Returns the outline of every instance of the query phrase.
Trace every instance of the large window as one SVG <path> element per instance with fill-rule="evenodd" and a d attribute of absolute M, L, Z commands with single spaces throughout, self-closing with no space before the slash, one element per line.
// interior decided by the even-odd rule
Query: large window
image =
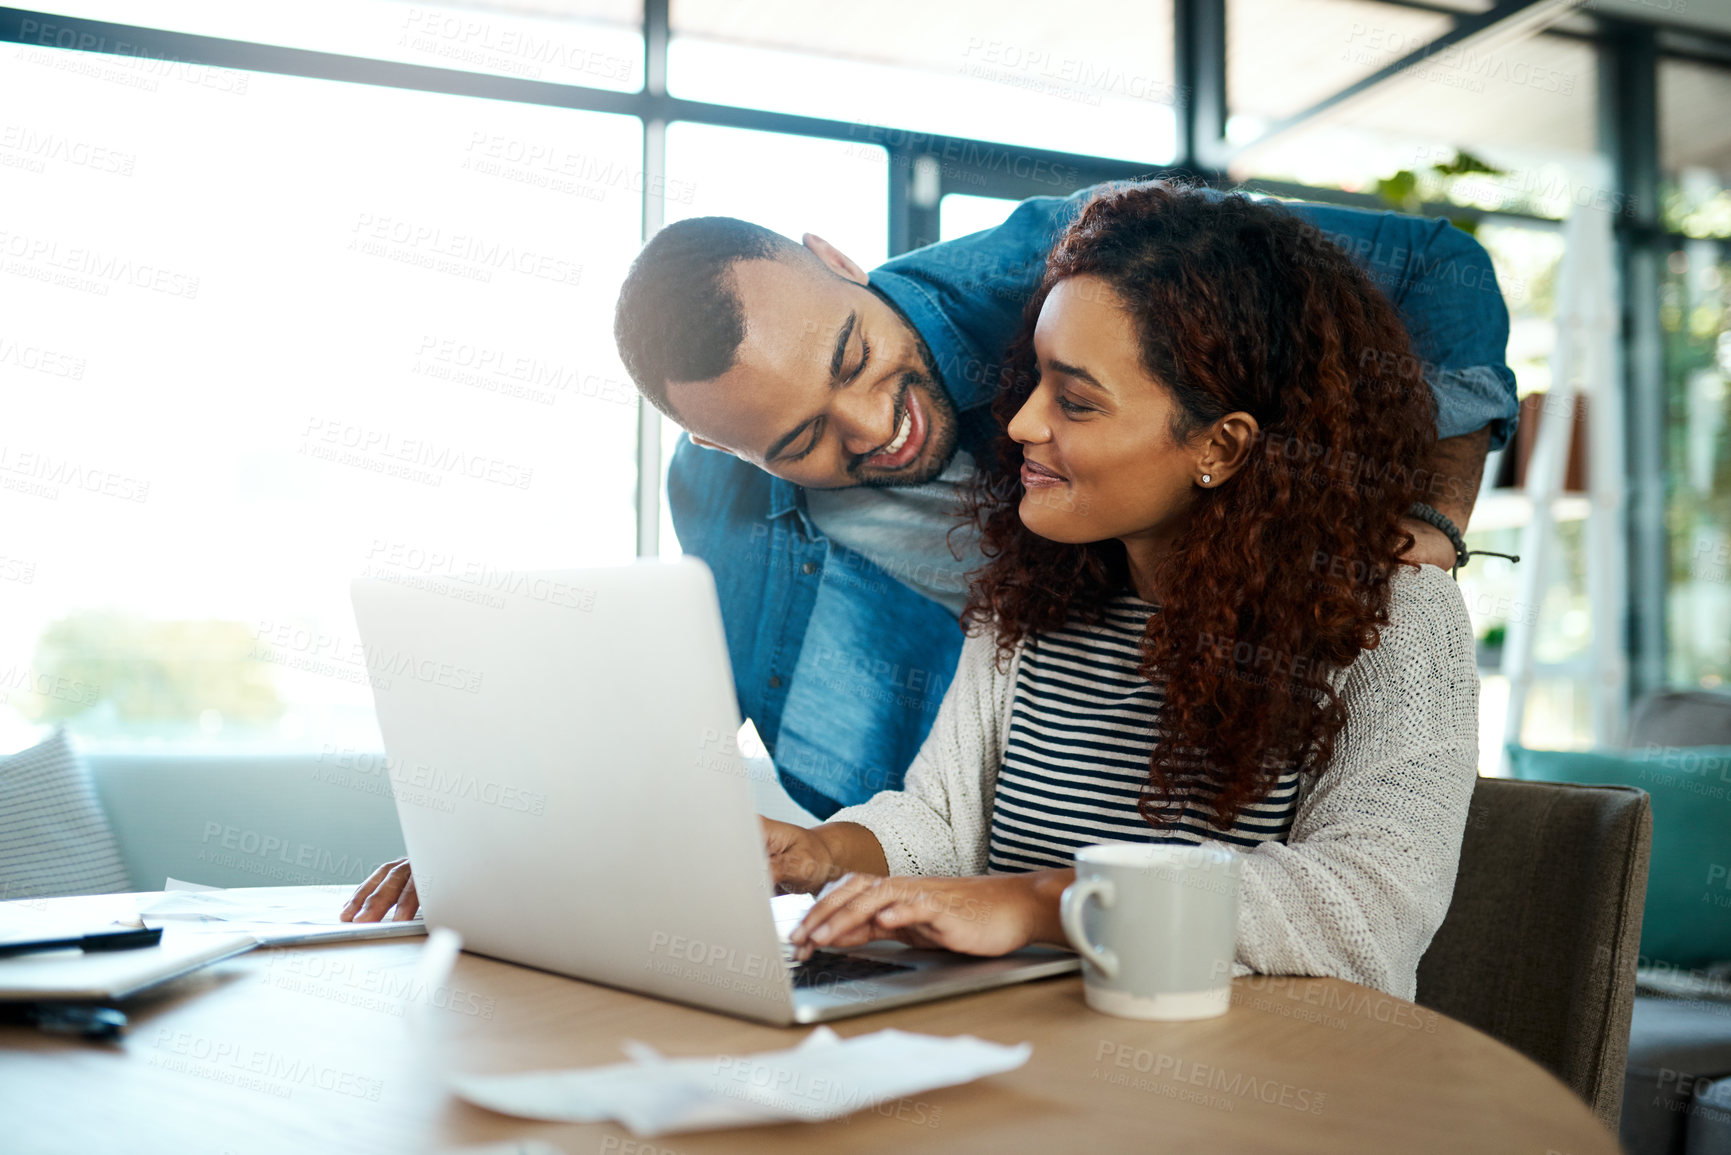
<path fill-rule="evenodd" d="M 1265 138 L 1237 159 L 1236 175 L 1338 189 L 1368 206 L 1453 219 L 1486 246 L 1512 321 L 1506 358 L 1529 413 L 1543 413 L 1557 339 L 1556 286 L 1564 244 L 1559 222 L 1574 212 L 1615 209 L 1594 141 L 1597 52 L 1592 44 L 1542 35 L 1510 46 L 1440 52 L 1410 73 L 1377 89 L 1375 99 L 1343 103 L 1295 129 Z M 1519 617 L 1534 626 L 1534 678 L 1523 710 L 1522 740 L 1530 745 L 1577 747 L 1593 742 L 1590 602 L 1586 581 L 1586 494 L 1569 491 L 1553 507 L 1558 530 L 1545 547 L 1543 589 L 1533 605 L 1522 600 L 1522 570 L 1496 557 L 1473 560 L 1458 576 L 1477 639 L 1481 676 L 1481 766 L 1500 764 L 1511 691 L 1504 673 L 1509 626 Z M 1233 135 L 1254 142 L 1266 126 L 1407 55 L 1450 25 L 1449 15 L 1358 0 L 1228 0 Z M 1532 511 L 1520 484 L 1536 421 L 1530 420 L 1505 453 L 1492 457 L 1467 538 L 1471 548 L 1518 554 Z M 1296 33 L 1284 23 L 1296 9 L 1309 16 Z M 1298 72 L 1281 68 L 1286 58 L 1311 65 Z"/>
<path fill-rule="evenodd" d="M 1667 678 L 1676 685 L 1724 688 L 1731 680 L 1731 414 L 1731 242 L 1731 142 L 1731 130 L 1722 114 L 1731 95 L 1731 71 L 1691 61 L 1663 60 L 1659 68 L 1660 158 L 1663 172 L 1662 223 L 1672 235 L 1662 253 L 1659 325 L 1662 346 L 1665 417 L 1666 530 L 1671 549 L 1667 601 Z"/>
<path fill-rule="evenodd" d="M 1444 14 L 1369 0 L 1228 0 L 1232 135 L 1255 146 L 1234 164 L 1240 175 L 1282 177 L 1315 186 L 1370 192 L 1394 172 L 1413 173 L 1424 179 L 1423 198 L 1560 218 L 1603 186 L 1590 167 L 1596 150 L 1598 51 L 1591 43 L 1543 35 L 1498 47 L 1463 46 L 1435 53 L 1401 76 L 1377 87 L 1372 98 L 1348 101 L 1296 129 L 1260 140 L 1267 126 L 1418 50 L 1452 21 Z M 1488 172 L 1439 173 L 1462 147 L 1490 162 Z"/>
<path fill-rule="evenodd" d="M 666 206 L 666 221 L 712 215 L 741 216 L 797 240 L 807 231 L 824 237 L 868 270 L 888 257 L 887 152 L 874 145 L 675 122 L 667 132 L 667 168 L 670 188 L 680 191 Z"/>
<path fill-rule="evenodd" d="M 1692 61 L 1667 59 L 1661 62 L 1658 71 L 1658 96 L 1660 112 L 1660 163 L 1665 179 L 1662 196 L 1662 218 L 1668 230 L 1689 236 L 1731 238 L 1731 121 L 1723 113 L 1731 104 L 1731 70 Z"/>
<path fill-rule="evenodd" d="M 407 0 L 300 0 L 296 4 L 213 3 L 208 0 L 63 0 L 55 9 L 74 21 L 45 15 L 27 39 L 43 47 L 98 47 L 82 20 L 140 24 L 157 29 L 490 75 L 621 91 L 637 91 L 643 84 L 642 0 L 458 0 L 446 3 L 414 3 Z M 146 54 L 129 52 L 122 37 L 116 37 L 123 65 L 145 74 L 200 73 L 201 67 L 152 62 Z"/>
<path fill-rule="evenodd" d="M 1019 202 L 1002 198 L 975 196 L 964 194 L 950 194 L 942 197 L 939 208 L 940 227 L 939 240 L 951 240 L 999 225 L 1014 209 Z"/>
<path fill-rule="evenodd" d="M 58 16 L 1 16 L 0 129 L 0 388 L 8 413 L 0 445 L 0 741 L 48 721 L 109 742 L 320 744 L 376 742 L 346 591 L 364 573 L 482 600 L 517 570 L 678 552 L 658 478 L 679 432 L 641 409 L 610 337 L 616 289 L 649 224 L 703 214 L 741 215 L 795 237 L 818 232 L 868 268 L 919 243 L 990 228 L 1024 196 L 1219 159 L 1218 143 L 1197 140 L 1217 97 L 1227 105 L 1225 181 L 1254 180 L 1272 194 L 1454 217 L 1491 251 L 1514 323 L 1508 355 L 1524 398 L 1545 394 L 1557 335 L 1554 294 L 1564 219 L 1602 210 L 1659 265 L 1657 302 L 1620 288 L 1625 316 L 1647 316 L 1663 374 L 1628 386 L 1664 409 L 1664 424 L 1635 434 L 1661 457 L 1630 453 L 1642 492 L 1664 491 L 1670 558 L 1663 589 L 1634 592 L 1636 643 L 1672 683 L 1721 686 L 1731 670 L 1731 485 L 1726 471 L 1731 213 L 1731 40 L 1573 17 L 1546 33 L 1467 42 L 1283 132 L 1278 124 L 1420 48 L 1486 0 L 1227 0 L 1224 54 L 1208 27 L 1176 39 L 1173 0 L 1116 5 L 1088 20 L 1049 4 L 670 0 L 666 30 L 643 0 L 311 0 L 294 7 L 181 0 L 67 0 Z M 1585 497 L 1562 499 L 1549 579 L 1536 607 L 1515 605 L 1518 571 L 1495 559 L 1471 564 L 1462 584 L 1481 644 L 1487 764 L 1502 740 L 1500 645 L 1513 612 L 1534 617 L 1538 666 L 1522 737 L 1531 744 L 1584 745 L 1592 736 L 1592 608 L 1585 582 Z M 1659 193 L 1655 229 L 1628 225 L 1648 208 L 1620 189 L 1639 146 L 1607 165 L 1608 114 L 1655 49 L 1658 123 Z M 1517 440 L 1479 504 L 1471 544 L 1512 551 L 1531 512 L 1508 483 L 1524 452 Z"/>
<path fill-rule="evenodd" d="M 1668 534 L 1671 547 L 1668 622 L 1669 678 L 1677 684 L 1719 688 L 1731 681 L 1731 433 L 1727 429 L 1731 408 L 1731 253 L 1718 241 L 1693 241 L 1677 247 L 1666 258 L 1661 307 L 1667 415 Z"/>
<path fill-rule="evenodd" d="M 641 128 L 637 119 L 219 69 L 150 75 L 122 57 L 0 46 L 0 175 L 7 218 L 0 225 L 0 386 L 8 411 L 0 457 L 0 517 L 6 528 L 0 587 L 0 726 L 63 720 L 88 739 L 372 743 L 372 706 L 348 604 L 348 579 L 366 573 L 485 602 L 515 568 L 625 559 L 633 555 L 636 397 L 615 357 L 610 328 L 612 300 L 641 233 Z"/>
<path fill-rule="evenodd" d="M 860 133 L 863 143 L 902 145 L 931 132 L 1159 165 L 1175 158 L 1172 0 L 1124 4 L 1090 19 L 1051 4 L 893 0 L 845 6 L 796 0 L 675 0 L 670 9 L 674 36 L 669 51 L 669 86 L 675 96 L 808 115 L 898 130 L 890 133 Z M 1012 166 L 1016 158 L 1006 151 L 999 160 Z"/>

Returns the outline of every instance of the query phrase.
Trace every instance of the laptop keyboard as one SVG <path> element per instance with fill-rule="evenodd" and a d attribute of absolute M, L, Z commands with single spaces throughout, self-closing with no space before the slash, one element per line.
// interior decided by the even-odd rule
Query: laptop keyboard
<path fill-rule="evenodd" d="M 913 970 L 912 966 L 837 952 L 818 950 L 802 962 L 790 964 L 790 973 L 795 989 L 827 986 L 877 977 L 892 973 Z"/>

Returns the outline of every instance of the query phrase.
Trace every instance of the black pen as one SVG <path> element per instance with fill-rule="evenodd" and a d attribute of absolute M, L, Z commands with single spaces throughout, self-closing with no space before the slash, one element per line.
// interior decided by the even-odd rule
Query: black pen
<path fill-rule="evenodd" d="M 76 948 L 86 951 L 115 951 L 154 946 L 160 942 L 162 932 L 160 928 L 131 928 L 114 931 L 97 932 L 70 938 L 13 942 L 0 942 L 0 957 L 60 949 Z"/>

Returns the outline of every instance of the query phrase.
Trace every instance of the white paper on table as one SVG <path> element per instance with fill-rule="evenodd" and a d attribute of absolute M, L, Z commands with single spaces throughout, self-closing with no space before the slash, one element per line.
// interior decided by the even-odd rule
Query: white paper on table
<path fill-rule="evenodd" d="M 230 889 L 214 888 L 170 878 L 166 880 L 166 894 L 141 904 L 138 912 L 148 918 L 196 921 L 241 921 L 275 923 L 333 923 L 346 899 L 354 893 L 354 887 L 344 885 L 318 886 L 251 887 Z"/>
<path fill-rule="evenodd" d="M 1007 1046 L 968 1036 L 945 1038 L 888 1029 L 844 1040 L 827 1027 L 819 1027 L 795 1048 L 744 1056 L 667 1059 L 639 1042 L 624 1045 L 635 1061 L 596 1068 L 487 1076 L 454 1076 L 453 1090 L 472 1103 L 503 1114 L 556 1122 L 596 1122 L 616 1120 L 642 1138 L 696 1130 L 796 1121 L 813 1122 L 837 1118 L 898 1098 L 1021 1068 L 1032 1054 L 1030 1043 Z"/>
<path fill-rule="evenodd" d="M 169 878 L 165 884 L 166 895 L 140 903 L 138 913 L 146 926 L 193 925 L 252 934 L 266 944 L 283 945 L 298 942 L 399 936 L 425 933 L 423 919 L 372 923 L 341 922 L 336 916 L 355 888 L 346 885 L 265 887 L 221 889 Z"/>

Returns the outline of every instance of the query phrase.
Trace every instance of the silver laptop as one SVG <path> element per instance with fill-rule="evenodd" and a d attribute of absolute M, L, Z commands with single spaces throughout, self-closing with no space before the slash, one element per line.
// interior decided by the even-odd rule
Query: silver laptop
<path fill-rule="evenodd" d="M 718 604 L 709 570 L 696 560 L 579 570 L 483 575 L 487 582 L 423 588 L 373 579 L 356 579 L 352 592 L 401 824 L 428 922 L 451 927 L 477 953 L 777 1025 L 823 1021 L 1073 971 L 1079 963 L 1069 951 L 1036 947 L 991 960 L 885 942 L 794 963 L 784 937 L 810 899 L 774 893 L 751 790 L 735 740 L 740 725 Z"/>

